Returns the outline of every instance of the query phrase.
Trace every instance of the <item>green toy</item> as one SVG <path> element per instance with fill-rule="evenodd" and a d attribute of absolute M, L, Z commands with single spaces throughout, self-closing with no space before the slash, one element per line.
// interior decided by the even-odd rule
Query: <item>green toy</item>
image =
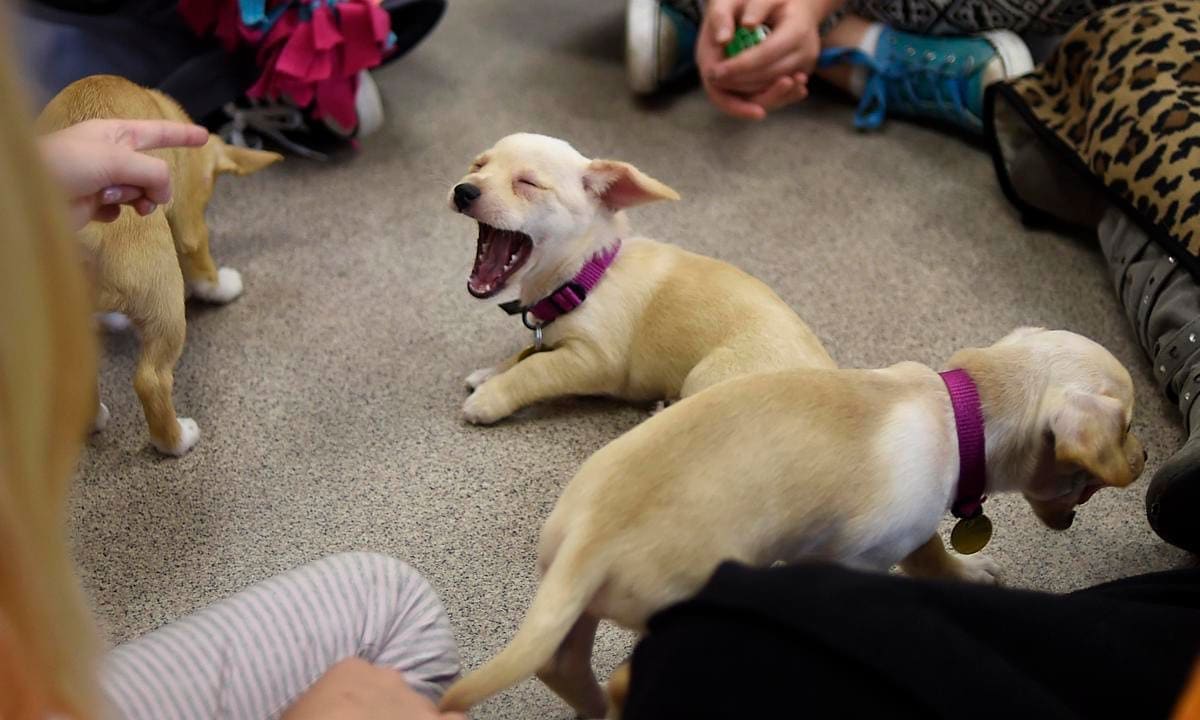
<path fill-rule="evenodd" d="M 766 25 L 760 25 L 755 28 L 740 27 L 736 30 L 732 39 L 724 48 L 725 57 L 731 58 L 749 48 L 759 44 L 766 38 L 770 31 Z"/>

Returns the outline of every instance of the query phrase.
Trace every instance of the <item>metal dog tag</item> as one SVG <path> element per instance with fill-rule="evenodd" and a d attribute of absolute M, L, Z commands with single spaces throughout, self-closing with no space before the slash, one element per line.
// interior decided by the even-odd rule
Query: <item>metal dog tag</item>
<path fill-rule="evenodd" d="M 518 356 L 517 363 L 523 361 L 532 355 L 541 352 L 546 349 L 543 343 L 543 331 L 540 325 L 534 328 L 534 344 L 524 349 Z"/>
<path fill-rule="evenodd" d="M 972 518 L 958 520 L 951 533 L 950 542 L 955 551 L 964 555 L 974 554 L 986 546 L 990 540 L 993 528 L 992 523 L 988 517 L 982 513 Z"/>

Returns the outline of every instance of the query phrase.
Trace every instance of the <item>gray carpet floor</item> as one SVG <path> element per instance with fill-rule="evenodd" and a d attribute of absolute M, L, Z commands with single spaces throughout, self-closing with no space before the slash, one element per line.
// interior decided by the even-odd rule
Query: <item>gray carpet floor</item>
<path fill-rule="evenodd" d="M 1078 330 L 1108 346 L 1131 370 L 1139 392 L 1135 426 L 1152 455 L 1145 479 L 1126 490 L 1099 493 L 1064 534 L 1043 529 L 1016 496 L 989 500 L 997 531 L 989 550 L 1014 586 L 1063 591 L 1122 576 L 1183 565 L 1188 558 L 1154 538 L 1141 509 L 1146 478 L 1183 440 L 1176 410 L 1160 397 L 1112 292 L 1102 258 L 1092 244 L 1024 228 L 999 192 L 987 155 L 957 139 L 896 121 L 874 136 L 854 133 L 849 105 L 823 97 L 754 125 L 723 118 L 697 92 L 645 106 L 626 93 L 622 63 L 623 3 L 544 0 L 453 0 L 443 24 L 414 54 L 376 74 L 390 107 L 388 125 L 349 162 L 328 166 L 293 160 L 247 179 L 223 179 L 210 211 L 214 256 L 245 274 L 246 294 L 230 307 L 189 307 L 188 343 L 176 376 L 176 407 L 201 425 L 202 443 L 182 460 L 154 455 L 130 381 L 137 341 L 128 335 L 107 338 L 101 388 L 114 420 L 85 450 L 73 507 L 80 564 L 100 620 L 114 643 L 133 638 L 254 582 L 330 553 L 361 548 L 403 557 L 428 577 L 446 604 L 468 668 L 491 656 L 511 637 L 535 587 L 534 551 L 538 530 L 564 484 L 588 455 L 647 416 L 647 410 L 601 400 L 564 401 L 532 409 L 493 428 L 474 428 L 460 420 L 464 376 L 528 342 L 519 323 L 464 291 L 474 249 L 475 225 L 445 209 L 445 193 L 476 153 L 509 132 L 531 130 L 567 138 L 586 154 L 628 160 L 682 192 L 683 201 L 637 209 L 630 219 L 639 232 L 735 263 L 768 283 L 808 321 L 843 366 L 875 367 L 909 359 L 937 366 L 959 347 L 990 343 L 1019 324 Z M 528 682 L 479 709 L 478 718 L 567 718 L 570 713 L 541 684 Z M 598 640 L 596 663 L 604 674 L 629 650 L 630 637 L 608 628 Z"/>

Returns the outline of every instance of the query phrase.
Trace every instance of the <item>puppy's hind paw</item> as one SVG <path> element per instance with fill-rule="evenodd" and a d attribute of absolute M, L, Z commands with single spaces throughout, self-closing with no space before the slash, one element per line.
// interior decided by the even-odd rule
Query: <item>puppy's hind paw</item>
<path fill-rule="evenodd" d="M 177 457 L 182 456 L 195 446 L 200 438 L 200 431 L 196 422 L 189 418 L 177 418 L 180 431 L 179 441 L 172 447 L 167 446 L 152 438 L 153 445 L 161 453 Z"/>
<path fill-rule="evenodd" d="M 240 296 L 244 288 L 241 274 L 235 269 L 223 267 L 218 270 L 218 278 L 216 283 L 205 281 L 197 281 L 190 283 L 189 288 L 193 297 L 208 302 L 218 304 L 226 304 Z"/>
<path fill-rule="evenodd" d="M 498 373 L 495 367 L 489 367 L 476 370 L 467 376 L 465 380 L 465 384 L 469 390 L 474 391 Z"/>
<path fill-rule="evenodd" d="M 964 581 L 990 585 L 1001 585 L 1001 573 L 1000 566 L 992 558 L 982 555 L 956 556 L 957 566 L 952 574 L 956 578 Z"/>
<path fill-rule="evenodd" d="M 106 428 L 111 416 L 109 409 L 104 403 L 98 403 L 97 411 L 93 419 L 92 430 L 93 433 L 98 433 L 102 431 Z"/>

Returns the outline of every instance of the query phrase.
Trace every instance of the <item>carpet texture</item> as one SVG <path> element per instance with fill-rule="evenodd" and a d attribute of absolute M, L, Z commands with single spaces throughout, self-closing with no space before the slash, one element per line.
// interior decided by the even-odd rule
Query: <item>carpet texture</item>
<path fill-rule="evenodd" d="M 1145 477 L 1127 490 L 1100 492 L 1064 534 L 1041 528 L 1019 496 L 988 501 L 997 531 L 989 549 L 1012 585 L 1058 591 L 1189 562 L 1151 535 L 1141 507 L 1147 478 L 1183 439 L 1176 411 L 1160 396 L 1115 299 L 1102 258 L 1093 244 L 1024 229 L 1002 197 L 986 154 L 962 141 L 897 121 L 871 136 L 851 130 L 851 106 L 828 96 L 754 124 L 723 118 L 696 91 L 648 106 L 631 99 L 623 83 L 623 3 L 543 0 L 453 0 L 442 26 L 412 55 L 376 74 L 390 110 L 387 126 L 350 161 L 327 167 L 293 159 L 250 178 L 222 180 L 210 212 L 214 256 L 245 275 L 246 295 L 228 307 L 189 306 L 188 342 L 176 375 L 176 407 L 201 425 L 201 444 L 183 459 L 163 459 L 150 450 L 143 417 L 130 384 L 137 341 L 129 335 L 107 337 L 101 390 L 114 419 L 85 449 L 73 508 L 80 563 L 101 622 L 113 642 L 127 640 L 264 578 L 336 551 L 365 548 L 405 558 L 428 577 L 446 603 L 467 667 L 477 666 L 510 639 L 534 591 L 536 537 L 560 490 L 590 453 L 646 417 L 647 410 L 601 400 L 562 401 L 529 410 L 493 428 L 474 428 L 460 420 L 464 376 L 515 351 L 530 339 L 517 321 L 465 292 L 476 226 L 446 209 L 446 192 L 476 153 L 509 132 L 529 130 L 564 137 L 586 154 L 628 160 L 682 192 L 683 201 L 635 209 L 630 218 L 636 231 L 735 263 L 768 283 L 807 320 L 843 366 L 874 367 L 911 359 L 937 367 L 958 348 L 990 343 L 1019 325 L 1035 324 L 1081 332 L 1110 347 L 1134 374 L 1139 402 L 1134 425 L 1151 454 Z M 479 708 L 477 718 L 568 718 L 570 712 L 540 684 L 530 681 Z M 608 627 L 597 641 L 596 663 L 602 678 L 629 650 L 630 637 Z"/>

